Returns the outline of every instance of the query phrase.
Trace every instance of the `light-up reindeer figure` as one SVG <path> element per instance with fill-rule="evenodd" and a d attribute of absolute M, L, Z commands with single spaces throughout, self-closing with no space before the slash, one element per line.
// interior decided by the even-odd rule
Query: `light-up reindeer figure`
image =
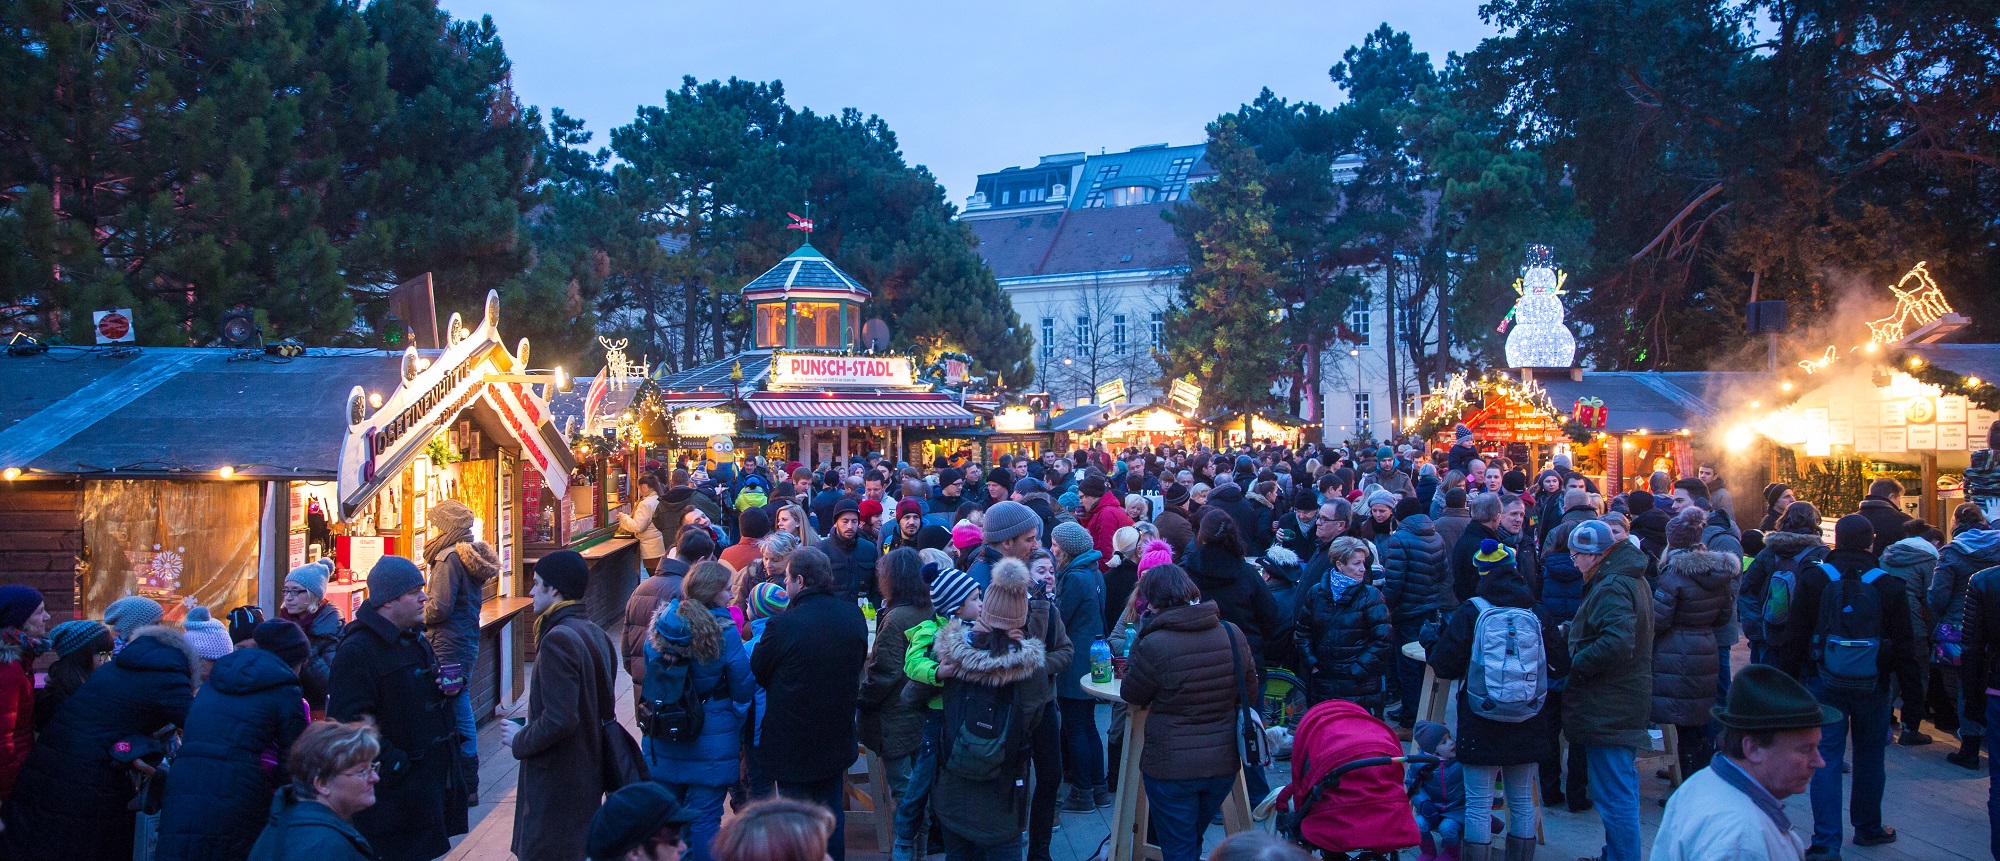
<path fill-rule="evenodd" d="M 1872 340 L 1878 343 L 1891 344 L 1903 340 L 1912 321 L 1919 328 L 1953 312 L 1937 284 L 1930 276 L 1926 268 L 1926 262 L 1920 262 L 1895 285 L 1890 288 L 1896 299 L 1895 313 L 1883 319 L 1868 322 Z M 1914 277 L 1918 282 L 1917 286 L 1904 289 Z"/>

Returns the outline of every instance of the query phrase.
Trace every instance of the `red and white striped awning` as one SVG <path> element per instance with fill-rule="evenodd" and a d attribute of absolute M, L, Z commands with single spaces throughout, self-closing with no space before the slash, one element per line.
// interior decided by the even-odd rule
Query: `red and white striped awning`
<path fill-rule="evenodd" d="M 760 424 L 769 427 L 919 426 L 961 427 L 974 425 L 976 416 L 954 402 L 941 398 L 920 399 L 877 397 L 858 399 L 817 396 L 812 397 L 777 399 L 753 398 L 748 401 Z"/>

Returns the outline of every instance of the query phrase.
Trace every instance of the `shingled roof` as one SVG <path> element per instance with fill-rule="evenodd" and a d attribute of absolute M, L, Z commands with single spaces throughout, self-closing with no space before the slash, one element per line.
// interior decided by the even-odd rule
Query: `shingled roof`
<path fill-rule="evenodd" d="M 1003 279 L 1096 272 L 1156 270 L 1181 266 L 1186 263 L 1186 251 L 1173 229 L 1161 216 L 1174 203 L 1156 203 L 1130 206 L 1066 210 L 1060 213 L 970 221 L 966 222 L 981 241 L 980 252 L 997 278 Z"/>

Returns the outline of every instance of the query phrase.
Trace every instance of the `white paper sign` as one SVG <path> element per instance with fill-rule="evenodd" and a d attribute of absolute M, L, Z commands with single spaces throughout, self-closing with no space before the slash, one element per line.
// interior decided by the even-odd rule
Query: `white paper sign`
<path fill-rule="evenodd" d="M 1960 424 L 1938 425 L 1938 449 L 1944 451 L 1963 451 L 1967 449 L 1967 436 L 1964 425 Z"/>
<path fill-rule="evenodd" d="M 1937 416 L 1936 421 L 1941 424 L 1961 423 L 1965 421 L 1968 399 L 1959 395 L 1947 395 L 1937 398 Z"/>
<path fill-rule="evenodd" d="M 1968 409 L 1968 432 L 1969 438 L 1981 441 L 1981 447 L 1984 447 L 1984 440 L 1996 417 L 1996 412 L 1973 407 Z"/>
<path fill-rule="evenodd" d="M 369 572 L 384 554 L 384 542 L 382 537 L 350 536 L 349 541 L 349 569 L 356 572 Z"/>
<path fill-rule="evenodd" d="M 1912 425 L 1907 428 L 1908 434 L 1908 445 L 1911 450 L 1923 451 L 1936 449 L 1938 441 L 1938 430 L 1936 425 Z"/>
<path fill-rule="evenodd" d="M 1902 453 L 1908 451 L 1907 428 L 1882 428 L 1881 433 L 1881 441 L 1880 452 L 1885 453 Z"/>
<path fill-rule="evenodd" d="M 1853 400 L 1846 396 L 1829 396 L 1827 412 L 1830 420 L 1849 420 L 1853 418 Z"/>
<path fill-rule="evenodd" d="M 1814 435 L 1824 435 L 1828 433 L 1829 425 L 1829 409 L 1821 408 L 1812 408 L 1805 411 L 1805 418 L 1808 438 Z"/>
<path fill-rule="evenodd" d="M 1856 427 L 1854 431 L 1854 447 L 1858 453 L 1877 453 L 1882 451 L 1881 429 L 1873 427 Z"/>
<path fill-rule="evenodd" d="M 1855 446 L 1855 429 L 1851 420 L 1830 420 L 1828 424 L 1829 437 L 1832 445 L 1849 446 Z"/>
<path fill-rule="evenodd" d="M 1880 403 L 1879 408 L 1879 413 L 1881 425 L 1886 428 L 1902 427 L 1906 422 L 1905 410 L 1907 403 L 1901 400 L 1887 400 Z"/>

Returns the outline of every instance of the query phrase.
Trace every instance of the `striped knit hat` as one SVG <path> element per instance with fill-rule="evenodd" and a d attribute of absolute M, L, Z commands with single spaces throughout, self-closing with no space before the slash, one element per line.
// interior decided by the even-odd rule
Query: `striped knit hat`
<path fill-rule="evenodd" d="M 753 587 L 750 598 L 750 607 L 753 618 L 768 618 L 786 609 L 789 603 L 788 593 L 776 583 L 760 583 Z"/>
<path fill-rule="evenodd" d="M 48 633 L 51 649 L 59 659 L 89 648 L 94 652 L 110 652 L 113 647 L 112 633 L 103 623 L 93 620 L 84 619 L 68 621 L 56 626 Z"/>
<path fill-rule="evenodd" d="M 929 583 L 931 597 L 934 609 L 940 616 L 953 616 L 979 586 L 970 576 L 956 568 L 938 568 L 932 563 L 926 565 L 925 575 Z"/>
<path fill-rule="evenodd" d="M 1476 570 L 1482 575 L 1500 567 L 1513 567 L 1515 554 L 1513 550 L 1490 538 L 1482 541 L 1477 552 L 1474 556 Z"/>

